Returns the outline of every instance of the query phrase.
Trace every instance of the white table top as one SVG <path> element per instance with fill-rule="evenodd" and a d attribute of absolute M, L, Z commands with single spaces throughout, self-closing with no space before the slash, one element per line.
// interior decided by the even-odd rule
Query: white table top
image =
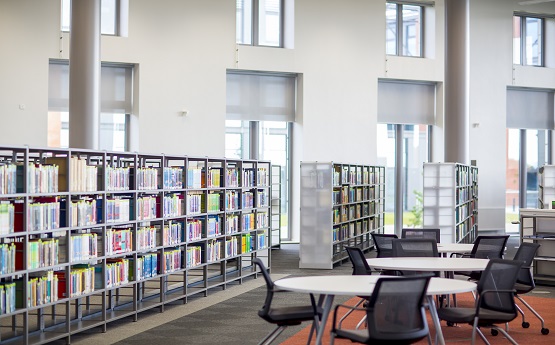
<path fill-rule="evenodd" d="M 391 258 L 375 258 L 367 259 L 369 266 L 373 268 L 394 270 L 423 271 L 484 271 L 490 259 L 461 258 L 423 257 L 393 257 Z"/>
<path fill-rule="evenodd" d="M 472 251 L 474 244 L 458 243 L 438 243 L 437 245 L 439 254 L 440 253 L 469 253 Z"/>
<path fill-rule="evenodd" d="M 298 292 L 332 295 L 370 295 L 373 290 L 377 280 L 389 276 L 377 275 L 351 275 L 347 276 L 339 275 L 327 275 L 325 276 L 313 276 L 286 278 L 281 279 L 274 282 L 276 287 L 284 290 Z M 451 294 L 474 291 L 477 288 L 475 283 L 464 280 L 440 278 L 431 278 L 427 293 L 428 295 Z"/>

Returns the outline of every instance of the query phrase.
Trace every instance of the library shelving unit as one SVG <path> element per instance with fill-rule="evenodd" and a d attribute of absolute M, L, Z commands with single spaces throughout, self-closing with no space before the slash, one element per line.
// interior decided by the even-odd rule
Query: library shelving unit
<path fill-rule="evenodd" d="M 538 208 L 545 209 L 555 209 L 554 205 L 555 199 L 555 165 L 544 165 L 539 169 L 538 174 Z"/>
<path fill-rule="evenodd" d="M 522 208 L 519 210 L 520 224 L 520 236 L 521 242 L 532 242 L 541 244 L 533 262 L 533 275 L 536 282 L 549 285 L 555 285 L 555 210 L 551 209 L 526 209 Z"/>
<path fill-rule="evenodd" d="M 385 189 L 385 167 L 349 164 L 342 164 L 331 162 L 301 162 L 300 233 L 300 268 L 332 269 L 335 264 L 348 258 L 345 247 L 354 246 L 367 250 L 373 247 L 371 233 L 384 233 Z"/>
<path fill-rule="evenodd" d="M 441 243 L 473 243 L 477 235 L 478 227 L 478 167 L 466 165 L 458 163 L 423 163 L 423 228 L 440 228 Z"/>
<path fill-rule="evenodd" d="M 270 229 L 271 233 L 271 244 L 272 248 L 279 249 L 281 246 L 281 212 L 282 202 L 281 198 L 282 190 L 282 186 L 281 171 L 282 167 L 278 165 L 271 165 L 271 179 L 272 183 L 271 194 L 271 218 L 270 223 L 271 225 Z"/>
<path fill-rule="evenodd" d="M 84 150 L 18 147 L 0 147 L 0 343 L 41 344 L 60 339 L 70 343 L 72 334 L 97 327 L 105 331 L 109 322 L 125 317 L 137 319 L 140 312 L 153 308 L 163 311 L 165 304 L 181 300 L 184 304 L 192 296 L 205 296 L 215 288 L 224 289 L 231 283 L 241 283 L 245 278 L 259 274 L 251 262 L 257 256 L 270 265 L 270 161 L 236 160 Z"/>

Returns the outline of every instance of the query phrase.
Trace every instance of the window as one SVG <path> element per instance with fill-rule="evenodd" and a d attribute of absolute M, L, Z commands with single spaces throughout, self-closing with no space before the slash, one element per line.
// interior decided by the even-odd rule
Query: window
<path fill-rule="evenodd" d="M 120 4 L 120 0 L 101 0 L 101 34 L 106 35 L 120 36 L 119 23 L 119 16 L 121 11 Z M 61 30 L 65 32 L 70 32 L 70 10 L 71 0 L 62 0 L 62 15 Z"/>
<path fill-rule="evenodd" d="M 240 44 L 260 46 L 283 47 L 283 42 L 282 34 L 283 28 L 283 0 L 237 0 L 236 5 L 236 42 Z"/>
<path fill-rule="evenodd" d="M 391 55 L 407 56 L 422 57 L 423 55 L 423 7 L 418 5 L 407 4 L 391 2 L 386 2 L 386 54 Z"/>
<path fill-rule="evenodd" d="M 513 18 L 513 63 L 516 64 L 534 66 L 543 66 L 544 62 L 543 61 L 544 22 L 542 18 L 515 15 Z"/>
<path fill-rule="evenodd" d="M 113 151 L 128 151 L 128 144 L 130 115 L 132 111 L 132 95 L 133 67 L 128 65 L 103 64 L 101 68 L 101 112 L 99 116 L 99 149 Z M 69 66 L 67 61 L 51 61 L 49 65 L 49 97 L 48 130 L 47 138 L 49 147 L 69 147 Z"/>

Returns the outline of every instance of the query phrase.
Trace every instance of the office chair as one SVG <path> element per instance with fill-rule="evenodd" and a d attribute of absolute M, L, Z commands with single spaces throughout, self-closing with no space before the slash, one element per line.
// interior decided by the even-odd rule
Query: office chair
<path fill-rule="evenodd" d="M 394 234 L 378 234 L 372 233 L 371 235 L 376 249 L 378 258 L 385 257 L 392 257 L 392 241 L 398 238 L 398 236 Z"/>
<path fill-rule="evenodd" d="M 413 277 L 381 278 L 377 281 L 366 308 L 356 308 L 351 306 L 341 305 L 336 306 L 334 310 L 333 321 L 331 333 L 331 344 L 333 345 L 335 338 L 345 338 L 357 343 L 371 344 L 375 343 L 408 344 L 418 341 L 429 336 L 429 332 L 424 309 L 424 300 L 429 282 L 430 276 L 411 276 Z M 336 323 L 338 311 L 343 308 L 366 311 L 367 329 L 348 329 L 342 328 Z"/>
<path fill-rule="evenodd" d="M 544 319 L 525 301 L 522 299 L 521 294 L 525 294 L 531 291 L 535 288 L 535 283 L 531 271 L 531 265 L 536 253 L 540 246 L 540 244 L 534 243 L 522 243 L 518 249 L 513 260 L 525 262 L 524 263 L 517 277 L 515 288 L 515 297 L 523 303 L 541 322 L 541 333 L 545 335 L 549 334 L 549 329 L 545 327 Z M 525 319 L 524 311 L 516 304 L 517 311 L 522 315 L 522 328 L 529 328 L 530 324 Z"/>
<path fill-rule="evenodd" d="M 401 238 L 431 238 L 435 239 L 437 243 L 440 243 L 440 229 L 435 229 L 429 228 L 425 229 L 421 228 L 402 228 L 402 233 Z"/>
<path fill-rule="evenodd" d="M 312 328 L 309 336 L 308 343 L 309 345 L 322 314 L 322 308 L 316 306 L 313 294 L 310 295 L 312 305 L 274 307 L 272 304 L 275 291 L 276 292 L 274 284 L 266 268 L 260 259 L 256 258 L 252 262 L 259 267 L 266 283 L 267 289 L 266 297 L 263 308 L 258 311 L 258 315 L 263 319 L 270 323 L 278 325 L 277 327 L 262 340 L 259 344 L 271 344 L 283 331 L 287 326 L 299 325 L 305 321 L 312 321 Z"/>
<path fill-rule="evenodd" d="M 393 257 L 439 257 L 437 245 L 435 238 L 402 238 L 392 240 L 393 253 Z M 401 271 L 401 275 L 407 275 L 422 274 L 426 272 L 412 271 Z M 440 272 L 433 272 L 436 277 L 440 277 Z"/>
<path fill-rule="evenodd" d="M 457 255 L 461 257 L 479 258 L 486 259 L 502 259 L 504 253 L 509 235 L 496 235 L 490 236 L 480 235 L 482 236 L 477 236 L 470 254 L 453 253 L 451 256 Z M 479 280 L 482 272 L 478 271 L 474 271 L 470 272 L 455 272 L 455 274 L 465 275 L 474 280 Z"/>
<path fill-rule="evenodd" d="M 516 318 L 518 314 L 514 300 L 514 287 L 517 277 L 524 262 L 519 261 L 498 259 L 491 259 L 477 284 L 477 298 L 475 302 L 475 306 L 471 308 L 465 307 L 450 307 L 440 308 L 437 310 L 439 318 L 448 322 L 455 323 L 467 323 L 473 326 L 472 333 L 472 345 L 474 345 L 477 332 L 483 341 L 489 344 L 479 327 L 487 327 L 502 333 L 512 344 L 517 345 L 513 338 L 501 327 L 496 324 L 504 324 L 511 321 Z"/>
<path fill-rule="evenodd" d="M 352 275 L 371 275 L 372 271 L 370 267 L 367 262 L 363 252 L 360 248 L 356 247 L 345 247 L 345 249 L 353 266 L 353 270 Z M 371 296 L 357 296 L 361 299 L 354 305 L 355 308 L 359 307 L 362 303 L 367 302 Z M 338 323 L 340 327 L 343 321 L 343 320 L 347 318 L 354 310 L 349 310 L 346 314 L 342 316 Z M 365 319 L 364 317 L 356 326 L 357 329 L 364 323 Z"/>

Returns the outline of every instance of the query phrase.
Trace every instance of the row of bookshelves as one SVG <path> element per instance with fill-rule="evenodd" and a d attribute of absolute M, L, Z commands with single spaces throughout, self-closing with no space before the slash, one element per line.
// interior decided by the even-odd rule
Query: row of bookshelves
<path fill-rule="evenodd" d="M 69 157 L 46 157 L 42 163 L 28 163 L 26 167 L 20 162 L 4 164 L 0 164 L 0 194 L 33 193 L 56 193 L 60 191 L 83 192 L 95 192 L 100 190 L 113 191 L 137 190 L 182 189 L 184 185 L 191 189 L 228 187 L 232 188 L 264 186 L 269 186 L 269 166 L 259 167 L 244 167 L 240 170 L 235 161 L 225 168 L 225 178 L 221 178 L 223 167 L 203 167 L 195 166 L 187 168 L 186 173 L 184 167 L 119 167 L 94 165 L 89 161 L 80 157 L 73 156 Z M 101 174 L 105 174 L 106 187 L 99 189 L 99 179 L 102 183 Z M 69 159 L 69 168 L 66 167 Z M 28 182 L 23 184 L 24 179 Z"/>
<path fill-rule="evenodd" d="M 260 256 L 270 268 L 271 231 L 270 227 L 271 165 L 268 161 L 226 159 L 86 150 L 19 147 L 0 147 L 0 318 L 3 322 L 0 331 L 1 342 L 36 344 L 64 338 L 69 342 L 70 335 L 93 325 L 100 326 L 126 315 L 135 315 L 141 311 L 192 296 L 258 274 L 251 260 Z M 38 322 L 28 322 L 29 316 L 40 315 Z M 52 320 L 43 316 L 51 312 Z"/>

